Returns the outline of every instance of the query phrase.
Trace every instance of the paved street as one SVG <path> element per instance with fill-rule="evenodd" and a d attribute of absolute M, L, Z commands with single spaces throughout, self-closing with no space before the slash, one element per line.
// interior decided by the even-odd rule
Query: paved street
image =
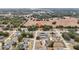
<path fill-rule="evenodd" d="M 15 29 L 12 34 L 4 41 L 4 43 L 8 43 L 7 42 L 12 40 L 12 38 L 14 38 L 16 31 Z"/>
<path fill-rule="evenodd" d="M 60 41 L 61 39 L 64 43 L 67 49 L 71 49 L 70 48 L 68 44 L 64 39 L 60 33 L 60 31 L 56 29 L 55 30 L 55 31 L 60 38 Z"/>

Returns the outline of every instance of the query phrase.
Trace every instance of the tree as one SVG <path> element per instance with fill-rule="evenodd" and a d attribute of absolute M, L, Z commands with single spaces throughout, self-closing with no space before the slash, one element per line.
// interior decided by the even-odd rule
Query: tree
<path fill-rule="evenodd" d="M 28 27 L 28 31 L 36 31 L 38 29 L 37 26 L 33 25 Z"/>
<path fill-rule="evenodd" d="M 38 36 L 35 38 L 38 40 L 40 40 L 40 37 Z"/>
<path fill-rule="evenodd" d="M 79 42 L 79 36 L 77 34 L 75 37 L 75 41 L 78 42 Z"/>
<path fill-rule="evenodd" d="M 18 44 L 17 49 L 20 50 L 24 50 L 24 45 L 22 44 Z"/>
<path fill-rule="evenodd" d="M 21 31 L 21 28 L 18 28 L 18 31 Z"/>
<path fill-rule="evenodd" d="M 62 36 L 65 40 L 69 41 L 70 39 L 70 35 L 69 37 L 68 33 L 64 32 L 63 34 L 62 32 Z"/>
<path fill-rule="evenodd" d="M 26 33 L 24 32 L 22 32 L 21 35 L 22 37 L 26 37 Z"/>
<path fill-rule="evenodd" d="M 51 23 L 54 25 L 56 24 L 56 21 Z"/>
<path fill-rule="evenodd" d="M 2 32 L 1 30 L 0 35 L 1 36 L 8 37 L 9 35 L 9 33 L 7 32 Z"/>
<path fill-rule="evenodd" d="M 54 43 L 55 42 L 50 41 L 50 44 L 49 42 L 48 47 L 53 47 Z"/>
<path fill-rule="evenodd" d="M 78 19 L 77 24 L 79 24 L 79 20 Z"/>
<path fill-rule="evenodd" d="M 44 31 L 48 31 L 49 30 L 53 28 L 51 27 L 53 26 L 46 25 L 42 26 L 42 27 Z"/>
<path fill-rule="evenodd" d="M 64 28 L 64 26 L 60 25 L 58 26 L 55 27 L 57 28 Z"/>
<path fill-rule="evenodd" d="M 17 43 L 15 42 L 13 42 L 12 46 L 16 47 Z"/>
<path fill-rule="evenodd" d="M 8 31 L 7 33 L 6 31 L 4 34 L 5 37 L 8 37 L 9 35 Z"/>
<path fill-rule="evenodd" d="M 70 38 L 74 39 L 76 34 L 75 32 L 71 31 L 67 34 L 71 37 Z"/>
<path fill-rule="evenodd" d="M 32 33 L 26 33 L 26 37 L 31 38 L 33 38 L 34 37 Z"/>
<path fill-rule="evenodd" d="M 22 32 L 21 35 L 23 37 L 29 38 L 33 38 L 33 36 L 34 38 L 33 33 L 30 33 L 26 32 L 28 33 Z"/>
<path fill-rule="evenodd" d="M 23 36 L 21 34 L 18 38 L 18 41 L 21 42 L 23 38 Z"/>
<path fill-rule="evenodd" d="M 2 42 L 2 49 L 4 49 L 4 44 L 6 43 Z"/>
<path fill-rule="evenodd" d="M 79 45 L 76 45 L 72 47 L 75 48 L 73 49 L 79 50 Z"/>

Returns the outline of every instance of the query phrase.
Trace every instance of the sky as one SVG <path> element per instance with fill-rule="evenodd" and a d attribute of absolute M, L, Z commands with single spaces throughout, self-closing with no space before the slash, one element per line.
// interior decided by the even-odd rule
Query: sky
<path fill-rule="evenodd" d="M 78 8 L 79 6 L 79 1 L 77 0 L 0 0 L 0 8 Z"/>

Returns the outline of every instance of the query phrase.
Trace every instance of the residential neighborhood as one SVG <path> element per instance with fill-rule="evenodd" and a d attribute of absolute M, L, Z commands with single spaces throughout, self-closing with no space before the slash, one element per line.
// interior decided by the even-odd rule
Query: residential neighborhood
<path fill-rule="evenodd" d="M 79 50 L 79 9 L 53 9 L 47 8 L 49 9 L 31 9 L 33 10 L 29 9 L 10 9 L 12 10 L 6 9 L 7 10 L 3 9 L 0 9 L 0 50 Z M 72 14 L 71 12 L 72 10 Z M 75 11 L 75 15 L 74 13 Z"/>

